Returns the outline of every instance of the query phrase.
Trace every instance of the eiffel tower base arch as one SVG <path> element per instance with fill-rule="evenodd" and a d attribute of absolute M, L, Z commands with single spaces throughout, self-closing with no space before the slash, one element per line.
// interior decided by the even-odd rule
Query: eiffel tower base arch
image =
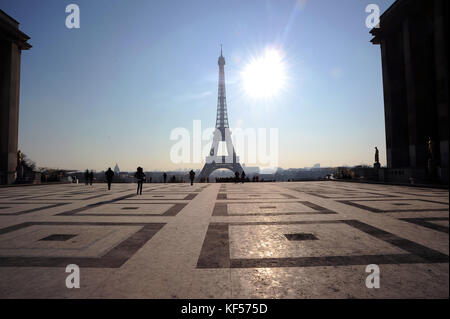
<path fill-rule="evenodd" d="M 212 172 L 218 169 L 228 169 L 235 173 L 236 171 L 241 175 L 243 171 L 243 169 L 240 163 L 206 163 L 203 168 L 199 176 L 199 181 L 205 180 L 209 177 Z"/>

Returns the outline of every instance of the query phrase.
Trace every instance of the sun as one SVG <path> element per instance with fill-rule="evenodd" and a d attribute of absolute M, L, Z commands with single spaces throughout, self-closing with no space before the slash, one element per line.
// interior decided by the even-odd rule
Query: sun
<path fill-rule="evenodd" d="M 270 98 L 274 96 L 285 86 L 286 78 L 286 69 L 281 52 L 275 49 L 271 48 L 265 50 L 262 56 L 256 58 L 252 58 L 250 62 L 246 65 L 241 74 L 245 92 L 252 98 Z"/>

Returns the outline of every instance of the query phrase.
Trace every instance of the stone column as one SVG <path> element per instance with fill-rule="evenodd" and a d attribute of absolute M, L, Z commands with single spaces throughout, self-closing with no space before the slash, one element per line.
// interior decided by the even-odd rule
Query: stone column
<path fill-rule="evenodd" d="M 416 113 L 417 105 L 416 107 L 415 88 L 415 76 L 414 72 L 411 45 L 410 22 L 407 17 L 403 22 L 402 29 L 403 27 L 403 47 L 404 55 L 405 75 L 406 97 L 408 113 L 409 145 L 409 158 L 411 167 L 416 167 L 417 165 L 416 155 L 417 135 L 417 117 Z"/>
<path fill-rule="evenodd" d="M 0 10 L 0 184 L 12 184 L 15 180 L 16 174 L 18 143 L 19 96 L 20 94 L 20 73 L 21 51 L 30 49 L 32 47 L 27 42 L 30 38 L 19 30 L 19 23 Z"/>
<path fill-rule="evenodd" d="M 382 60 L 382 73 L 383 87 L 384 101 L 385 121 L 386 149 L 387 167 L 392 168 L 392 146 L 393 148 L 392 135 L 393 131 L 391 109 L 392 111 L 391 93 L 390 86 L 388 61 L 387 56 L 387 41 L 384 39 L 382 39 L 380 44 Z"/>
<path fill-rule="evenodd" d="M 449 142 L 448 109 L 449 95 L 448 88 L 449 84 L 448 73 L 448 54 L 447 50 L 448 46 L 447 32 L 448 24 L 448 4 L 447 0 L 434 0 L 434 46 L 435 68 L 436 96 L 439 137 L 439 141 L 436 141 L 436 147 L 439 147 L 440 153 L 440 157 L 441 177 L 443 181 L 448 183 L 449 175 L 448 167 L 449 155 Z"/>

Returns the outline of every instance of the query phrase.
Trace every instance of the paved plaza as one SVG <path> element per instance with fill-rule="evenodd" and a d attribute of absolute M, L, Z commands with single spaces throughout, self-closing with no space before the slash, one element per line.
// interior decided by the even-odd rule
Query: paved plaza
<path fill-rule="evenodd" d="M 108 192 L 105 184 L 84 185 L 70 184 L 0 188 L 0 298 L 448 298 L 449 294 L 449 213 L 448 190 L 328 181 L 314 182 L 223 184 L 144 184 L 143 196 L 135 196 L 135 184 L 113 184 L 112 191 Z M 66 288 L 66 267 L 69 263 L 80 266 L 80 289 Z M 371 263 L 380 267 L 380 289 L 366 288 L 366 267 Z"/>

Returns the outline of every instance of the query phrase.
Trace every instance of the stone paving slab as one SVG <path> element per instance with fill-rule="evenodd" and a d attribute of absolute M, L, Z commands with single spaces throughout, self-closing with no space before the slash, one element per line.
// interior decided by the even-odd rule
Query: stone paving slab
<path fill-rule="evenodd" d="M 449 284 L 448 190 L 326 181 L 317 182 L 218 184 L 144 184 L 143 196 L 136 196 L 136 184 L 114 184 L 110 192 L 103 183 L 90 186 L 71 184 L 0 188 L 0 298 L 448 298 Z M 66 288 L 66 267 L 69 263 L 80 266 L 80 289 Z M 366 267 L 371 263 L 380 267 L 380 289 L 366 288 Z"/>

